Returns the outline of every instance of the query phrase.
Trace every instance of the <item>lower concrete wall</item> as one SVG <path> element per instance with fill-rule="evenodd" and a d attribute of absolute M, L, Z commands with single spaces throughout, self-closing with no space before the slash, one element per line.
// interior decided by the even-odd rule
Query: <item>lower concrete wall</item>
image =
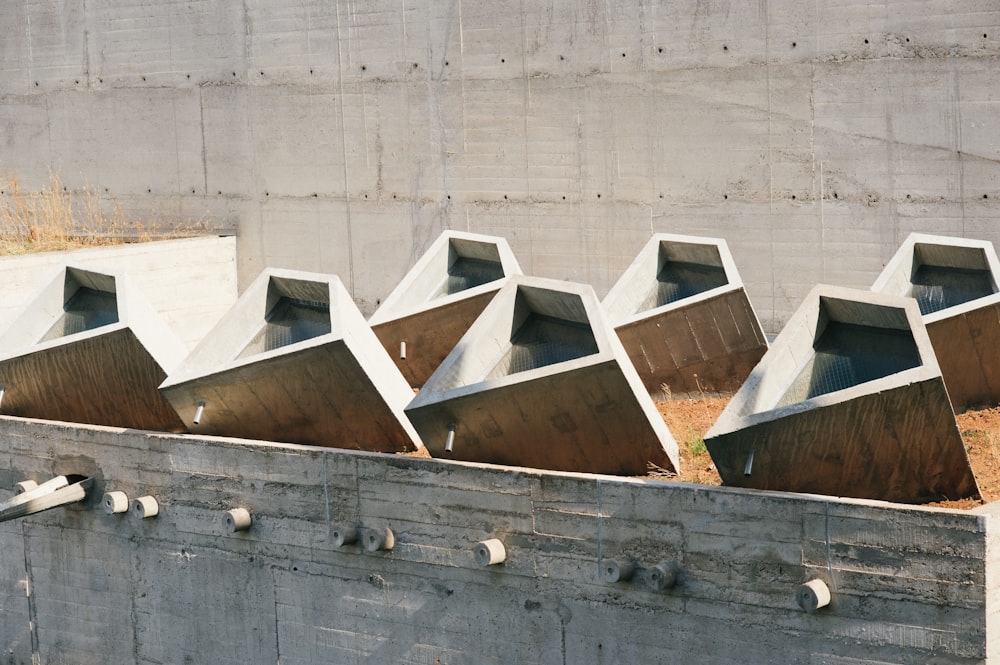
<path fill-rule="evenodd" d="M 19 480 L 75 471 L 95 477 L 95 489 L 86 502 L 0 524 L 0 645 L 9 663 L 421 663 L 804 663 L 815 665 L 983 663 L 989 660 L 987 626 L 994 626 L 996 545 L 989 514 L 600 476 L 549 473 L 406 457 L 2 419 L 0 435 L 5 444 L 0 483 L 4 499 Z M 642 569 L 632 582 L 601 583 L 598 562 L 628 557 L 645 567 L 664 561 L 677 562 L 678 586 L 661 592 L 645 590 Z M 342 524 L 393 529 L 397 544 L 390 552 L 367 552 L 355 545 L 334 548 L 331 531 Z M 161 511 L 156 518 L 106 514 L 100 496 L 109 489 L 156 497 Z M 795 604 L 798 585 L 815 576 L 829 583 L 832 605 L 808 615 Z M 500 538 L 508 550 L 505 564 L 478 568 L 472 547 L 485 538 Z M 255 521 L 249 531 L 229 534 L 222 519 L 225 509 L 248 508 Z"/>

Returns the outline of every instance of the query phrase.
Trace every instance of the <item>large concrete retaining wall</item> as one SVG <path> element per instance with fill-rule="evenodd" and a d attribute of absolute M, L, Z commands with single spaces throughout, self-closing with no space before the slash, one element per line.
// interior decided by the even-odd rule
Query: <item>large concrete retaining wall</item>
<path fill-rule="evenodd" d="M 95 478 L 93 494 L 84 502 L 0 524 L 0 646 L 8 663 L 497 663 L 708 663 L 843 665 L 875 663 L 952 665 L 991 662 L 998 657 L 996 595 L 997 541 L 993 506 L 970 512 L 579 474 L 558 474 L 418 458 L 75 426 L 0 417 L 5 462 L 0 470 L 0 497 L 7 498 L 16 482 L 75 471 Z M 680 570 L 676 587 L 657 593 L 638 582 L 601 583 L 599 562 L 628 557 L 645 567 L 674 561 Z M 331 532 L 342 525 L 393 529 L 397 543 L 392 551 L 368 552 L 354 544 L 337 549 Z M 155 497 L 161 512 L 153 518 L 105 512 L 100 497 L 106 489 Z M 832 604 L 810 615 L 796 605 L 796 588 L 810 578 L 823 579 L 832 591 Z M 486 569 L 475 564 L 473 546 L 484 538 L 500 538 L 507 547 L 507 562 Z M 254 519 L 249 531 L 229 533 L 223 520 L 225 510 L 246 507 Z"/>
<path fill-rule="evenodd" d="M 242 285 L 268 266 L 339 274 L 365 313 L 371 313 L 443 228 L 506 236 L 526 274 L 591 283 L 602 296 L 654 231 L 726 238 L 766 331 L 776 332 L 815 282 L 865 288 L 911 230 L 1000 241 L 995 219 L 1000 191 L 1000 135 L 994 130 L 998 107 L 993 74 L 1000 51 L 1000 10 L 990 0 L 907 2 L 852 0 L 837 3 L 594 1 L 426 0 L 402 3 L 257 0 L 235 3 L 180 0 L 90 1 L 23 0 L 0 5 L 0 167 L 15 170 L 27 187 L 43 185 L 54 167 L 71 189 L 88 185 L 130 212 L 172 220 L 202 219 L 239 229 Z"/>

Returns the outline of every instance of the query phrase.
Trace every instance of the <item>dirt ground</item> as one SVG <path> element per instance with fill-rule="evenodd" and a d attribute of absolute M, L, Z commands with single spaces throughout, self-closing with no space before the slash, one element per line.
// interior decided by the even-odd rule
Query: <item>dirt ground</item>
<path fill-rule="evenodd" d="M 660 412 L 678 444 L 681 460 L 682 474 L 674 479 L 681 481 L 720 485 L 721 480 L 704 445 L 703 437 L 728 403 L 727 398 L 702 398 L 704 399 L 664 401 L 656 403 Z M 970 499 L 930 504 L 935 506 L 964 509 L 971 508 L 1000 498 L 1000 406 L 978 410 L 971 410 L 957 416 L 956 420 L 968 453 L 973 470 L 983 495 L 983 500 Z"/>

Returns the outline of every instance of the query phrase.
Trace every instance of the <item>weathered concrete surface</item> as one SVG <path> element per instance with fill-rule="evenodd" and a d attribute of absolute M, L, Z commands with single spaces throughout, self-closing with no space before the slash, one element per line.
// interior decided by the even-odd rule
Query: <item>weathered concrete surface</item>
<path fill-rule="evenodd" d="M 522 276 L 511 277 L 404 411 L 431 454 L 437 457 L 556 470 L 632 475 L 646 474 L 652 465 L 671 472 L 680 469 L 677 444 L 645 389 L 589 286 Z"/>
<path fill-rule="evenodd" d="M 417 388 L 423 384 L 451 351 L 509 276 L 522 274 L 505 238 L 449 231 L 442 234 L 393 290 L 369 320 L 369 324 L 400 371 L 412 387 Z"/>
<path fill-rule="evenodd" d="M 851 0 L 835 3 L 685 3 L 462 0 L 458 2 L 359 3 L 280 0 L 198 4 L 179 0 L 93 1 L 73 6 L 58 0 L 19 0 L 0 5 L 0 122 L 5 168 L 16 169 L 27 188 L 45 184 L 53 167 L 71 189 L 88 184 L 127 211 L 182 221 L 205 218 L 239 230 L 241 285 L 247 285 L 265 265 L 339 274 L 365 314 L 370 314 L 443 229 L 458 229 L 507 237 L 527 274 L 592 284 L 603 295 L 651 234 L 662 231 L 726 238 L 766 331 L 777 332 L 815 282 L 867 288 L 908 233 L 916 231 L 999 240 L 1000 137 L 994 71 L 1000 52 L 1000 9 L 993 0 L 928 0 L 916 12 L 910 3 Z"/>
<path fill-rule="evenodd" d="M 819 285 L 814 289 L 706 435 L 705 442 L 725 485 L 837 495 L 914 503 L 978 496 L 979 492 L 934 354 L 914 299 Z"/>
<path fill-rule="evenodd" d="M 236 237 L 203 236 L 192 238 L 90 248 L 61 252 L 52 252 L 0 257 L 0 278 L 5 286 L 4 295 L 0 302 L 0 327 L 6 328 L 14 318 L 52 277 L 56 270 L 65 265 L 97 266 L 104 270 L 125 274 L 155 310 L 157 315 L 191 349 L 233 304 L 237 298 Z"/>
<path fill-rule="evenodd" d="M 0 334 L 0 384 L 3 388 L 2 409 L 5 414 L 62 421 L 180 432 L 185 428 L 169 403 L 160 394 L 157 387 L 187 354 L 183 343 L 162 320 L 124 273 L 106 273 L 69 266 L 60 269 Z"/>
<path fill-rule="evenodd" d="M 901 246 L 870 289 L 875 292 L 916 297 L 953 406 L 958 412 L 967 408 L 995 405 L 1000 401 L 1000 355 L 996 351 L 1000 346 L 1000 290 L 997 285 L 1000 274 L 1000 261 L 992 244 L 984 241 L 912 233 Z"/>
<path fill-rule="evenodd" d="M 266 270 L 255 281 L 197 347 L 166 378 L 158 387 L 191 432 L 326 446 L 335 446 L 386 452 L 410 451 L 420 447 L 419 439 L 403 412 L 413 393 L 380 344 L 337 277 L 299 271 Z"/>
<path fill-rule="evenodd" d="M 0 429 L 8 462 L 0 472 L 3 499 L 17 481 L 73 471 L 93 476 L 96 488 L 88 501 L 0 526 L 0 596 L 0 633 L 6 658 L 12 663 L 205 663 L 456 663 L 555 665 L 566 663 L 789 663 L 973 665 L 998 658 L 996 634 L 997 535 L 992 505 L 980 513 L 591 475 L 551 473 L 339 450 L 51 424 L 2 418 Z M 356 545 L 334 548 L 330 531 L 344 524 L 393 529 L 397 542 L 391 551 L 369 553 Z M 157 498 L 161 514 L 145 521 L 132 514 L 107 515 L 99 501 L 109 489 Z M 833 595 L 831 605 L 809 615 L 796 606 L 796 588 L 813 577 L 826 581 Z M 483 568 L 474 563 L 473 546 L 485 538 L 500 538 L 508 555 L 504 564 Z M 647 591 L 643 578 L 662 560 L 679 565 L 678 585 L 660 592 Z M 631 582 L 602 583 L 601 562 L 634 558 L 639 570 Z M 227 533 L 223 512 L 238 505 L 251 511 L 250 531 Z"/>
<path fill-rule="evenodd" d="M 730 394 L 736 392 L 767 349 L 767 342 L 725 240 L 672 234 L 654 234 L 601 302 L 649 394 L 671 397 L 702 397 L 708 394 Z"/>

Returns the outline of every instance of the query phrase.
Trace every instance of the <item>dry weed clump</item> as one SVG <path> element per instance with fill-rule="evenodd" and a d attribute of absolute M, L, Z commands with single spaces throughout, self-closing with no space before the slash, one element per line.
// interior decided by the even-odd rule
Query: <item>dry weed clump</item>
<path fill-rule="evenodd" d="M 104 211 L 100 197 L 87 186 L 79 191 L 71 191 L 64 187 L 58 174 L 51 172 L 48 186 L 36 191 L 23 191 L 16 176 L 9 174 L 0 174 L 0 255 L 10 255 L 147 241 L 195 234 L 195 229 L 172 229 L 168 234 L 138 220 L 127 219 L 117 202 L 109 214 Z"/>

